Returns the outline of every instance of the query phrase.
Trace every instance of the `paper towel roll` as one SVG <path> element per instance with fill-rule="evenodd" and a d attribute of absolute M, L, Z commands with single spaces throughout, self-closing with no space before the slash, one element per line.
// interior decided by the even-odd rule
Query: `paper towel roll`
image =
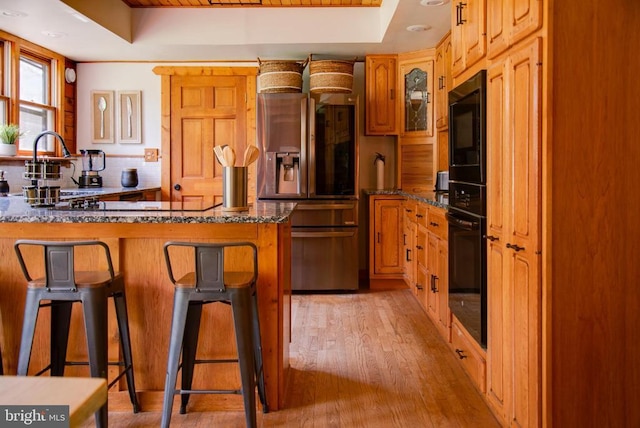
<path fill-rule="evenodd" d="M 376 186 L 377 190 L 381 190 L 384 189 L 384 162 L 381 158 L 377 158 L 375 162 L 376 170 Z"/>

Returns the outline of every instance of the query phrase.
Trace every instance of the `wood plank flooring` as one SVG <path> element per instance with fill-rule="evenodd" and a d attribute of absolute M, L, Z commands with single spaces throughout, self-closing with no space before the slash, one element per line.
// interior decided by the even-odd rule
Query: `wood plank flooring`
<path fill-rule="evenodd" d="M 258 413 L 258 425 L 264 427 L 369 427 L 373 428 L 406 427 L 499 427 L 498 423 L 447 345 L 408 289 L 364 291 L 347 294 L 293 295 L 292 311 L 291 376 L 288 387 L 286 409 L 268 414 Z M 244 427 L 244 412 L 205 412 L 180 415 L 174 411 L 171 426 L 185 428 Z M 159 427 L 161 416 L 159 412 L 144 412 L 137 414 L 125 412 L 109 412 L 109 426 L 128 428 Z M 92 420 L 83 427 L 94 426 Z"/>

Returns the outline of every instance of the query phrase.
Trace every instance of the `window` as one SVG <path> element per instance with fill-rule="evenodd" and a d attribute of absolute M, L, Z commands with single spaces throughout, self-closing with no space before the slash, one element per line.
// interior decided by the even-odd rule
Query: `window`
<path fill-rule="evenodd" d="M 18 155 L 29 156 L 33 151 L 33 144 L 37 135 L 46 130 L 54 131 L 61 134 L 64 130 L 63 122 L 65 106 L 64 101 L 64 80 L 62 74 L 65 63 L 64 57 L 52 51 L 0 30 L 0 123 L 17 123 L 24 134 L 18 141 Z M 38 141 L 38 152 L 45 155 L 53 156 L 60 155 L 60 147 L 51 135 Z"/>
<path fill-rule="evenodd" d="M 36 136 L 46 130 L 54 129 L 56 108 L 52 104 L 52 60 L 41 58 L 30 53 L 24 52 L 20 56 L 20 69 L 19 73 L 20 87 L 19 119 L 20 127 L 29 137 L 20 141 L 20 150 L 33 150 L 33 143 Z M 53 137 L 48 137 L 46 144 L 44 140 L 38 143 L 38 151 L 51 152 L 55 150 Z"/>

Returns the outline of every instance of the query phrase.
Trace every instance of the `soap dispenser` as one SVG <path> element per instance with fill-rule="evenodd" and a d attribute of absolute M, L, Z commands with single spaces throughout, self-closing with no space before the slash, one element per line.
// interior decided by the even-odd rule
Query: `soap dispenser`
<path fill-rule="evenodd" d="M 0 171 L 0 196 L 8 196 L 10 189 L 9 190 L 9 185 L 5 178 L 4 177 L 5 171 L 1 170 Z"/>

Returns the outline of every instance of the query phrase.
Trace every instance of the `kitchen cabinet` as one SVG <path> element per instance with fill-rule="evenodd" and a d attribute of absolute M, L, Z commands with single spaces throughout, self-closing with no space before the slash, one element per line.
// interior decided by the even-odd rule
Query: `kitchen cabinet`
<path fill-rule="evenodd" d="M 450 313 L 448 305 L 448 229 L 444 210 L 430 205 L 428 212 L 427 280 L 428 284 L 427 303 L 427 311 L 432 320 L 437 327 L 444 338 L 448 341 L 450 340 Z"/>
<path fill-rule="evenodd" d="M 403 198 L 395 195 L 372 195 L 369 199 L 369 210 L 370 214 L 369 229 L 369 279 L 380 279 L 401 278 L 404 266 L 403 259 L 402 232 L 403 234 L 402 223 L 403 213 L 402 204 Z"/>
<path fill-rule="evenodd" d="M 439 130 L 448 128 L 448 93 L 451 88 L 451 51 L 452 49 L 450 32 L 436 48 L 435 65 L 435 83 L 436 87 L 435 92 L 435 114 L 436 128 Z"/>
<path fill-rule="evenodd" d="M 397 112 L 398 107 L 397 74 L 397 55 L 367 55 L 365 59 L 365 135 L 398 135 Z"/>
<path fill-rule="evenodd" d="M 486 378 L 486 361 L 484 357 L 484 352 L 473 338 L 471 338 L 456 317 L 452 315 L 451 332 L 451 346 L 464 369 L 476 386 L 481 392 L 485 392 Z"/>
<path fill-rule="evenodd" d="M 434 64 L 433 57 L 435 52 L 431 50 L 405 54 L 399 57 L 398 66 L 398 86 L 402 91 L 402 95 L 400 111 L 400 135 L 404 137 L 429 137 L 433 135 L 433 77 Z"/>
<path fill-rule="evenodd" d="M 541 372 L 541 243 L 541 104 L 542 90 L 541 39 L 534 38 L 491 65 L 488 71 L 487 121 L 487 219 L 488 223 L 487 288 L 488 301 L 487 386 L 487 400 L 504 423 L 522 426 L 540 426 Z"/>
<path fill-rule="evenodd" d="M 465 70 L 476 63 L 486 55 L 486 0 L 465 0 L 452 2 L 452 22 L 451 26 L 452 48 L 451 68 L 452 76 L 458 76 Z"/>
<path fill-rule="evenodd" d="M 414 286 L 414 292 L 420 304 L 427 310 L 428 282 L 428 271 L 427 267 L 428 261 L 427 229 L 428 205 L 419 201 L 416 205 L 416 231 L 415 260 L 416 280 Z"/>
<path fill-rule="evenodd" d="M 542 24 L 542 12 L 543 2 L 536 0 L 518 0 L 514 1 L 494 0 L 487 0 L 487 58 L 493 58 L 503 52 L 540 28 Z"/>
<path fill-rule="evenodd" d="M 415 251 L 417 237 L 416 236 L 417 231 L 416 218 L 415 213 L 416 215 L 417 202 L 413 200 L 408 199 L 403 202 L 403 253 L 404 257 L 403 264 L 403 276 L 406 284 L 412 289 L 414 289 L 416 274 Z"/>

